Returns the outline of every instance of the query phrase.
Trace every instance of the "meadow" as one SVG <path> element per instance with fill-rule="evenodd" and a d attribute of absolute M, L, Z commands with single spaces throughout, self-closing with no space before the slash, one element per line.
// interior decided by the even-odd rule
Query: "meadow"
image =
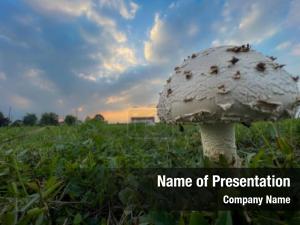
<path fill-rule="evenodd" d="M 94 224 L 175 225 L 198 225 L 212 224 L 216 225 L 247 224 L 241 221 L 237 212 L 231 211 L 167 212 L 151 210 L 139 210 L 138 206 L 128 206 L 126 199 L 126 191 L 120 191 L 119 183 L 113 184 L 110 179 L 105 179 L 106 168 L 121 168 L 124 176 L 130 177 L 130 173 L 126 173 L 126 168 L 188 168 L 213 167 L 202 156 L 201 140 L 198 125 L 185 125 L 180 130 L 178 125 L 157 124 L 152 126 L 119 124 L 108 124 L 96 121 L 90 121 L 82 124 L 73 126 L 63 125 L 58 126 L 8 127 L 0 128 L 0 224 Z M 243 158 L 243 166 L 251 168 L 291 168 L 299 167 L 300 145 L 300 120 L 293 119 L 276 123 L 266 122 L 255 123 L 249 128 L 242 125 L 236 125 L 236 135 L 239 155 Z M 247 213 L 248 224 L 300 224 L 300 213 L 293 211 L 268 211 L 254 210 Z"/>

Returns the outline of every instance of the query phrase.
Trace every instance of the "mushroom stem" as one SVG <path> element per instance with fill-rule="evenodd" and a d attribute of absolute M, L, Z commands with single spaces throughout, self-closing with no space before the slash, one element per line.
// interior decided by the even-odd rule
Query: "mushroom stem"
<path fill-rule="evenodd" d="M 217 123 L 213 124 L 201 124 L 200 127 L 201 136 L 204 156 L 208 157 L 211 161 L 219 161 L 219 158 L 222 154 L 225 158 L 231 165 L 236 166 L 238 165 L 239 161 L 236 151 L 235 130 L 234 123 Z"/>

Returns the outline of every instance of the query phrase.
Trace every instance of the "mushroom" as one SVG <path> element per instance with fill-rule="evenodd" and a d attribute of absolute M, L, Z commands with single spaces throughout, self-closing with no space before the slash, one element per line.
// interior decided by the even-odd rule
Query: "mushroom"
<path fill-rule="evenodd" d="M 203 154 L 207 157 L 214 161 L 218 161 L 222 155 L 234 166 L 238 166 L 240 161 L 236 151 L 235 134 L 235 123 L 250 125 L 253 121 L 270 120 L 275 121 L 282 118 L 292 117 L 296 111 L 296 107 L 299 102 L 299 93 L 295 79 L 291 79 L 291 75 L 281 68 L 265 70 L 265 64 L 271 60 L 268 57 L 252 49 L 247 51 L 238 52 L 240 61 L 233 67 L 228 67 L 228 58 L 231 58 L 233 53 L 227 49 L 234 49 L 239 48 L 234 46 L 221 46 L 209 49 L 210 54 L 206 56 L 203 52 L 197 53 L 197 57 L 187 63 L 185 69 L 193 73 L 193 82 L 181 79 L 173 73 L 170 83 L 163 89 L 163 93 L 160 97 L 157 107 L 158 116 L 160 120 L 168 123 L 185 122 L 199 123 L 202 142 Z M 219 74 L 217 76 L 202 76 L 208 71 Z M 240 78 L 240 74 L 243 74 L 243 79 L 234 80 Z M 172 95 L 170 95 L 170 87 L 172 87 Z M 261 71 L 265 73 L 261 77 Z M 245 49 L 249 49 L 246 45 Z"/>

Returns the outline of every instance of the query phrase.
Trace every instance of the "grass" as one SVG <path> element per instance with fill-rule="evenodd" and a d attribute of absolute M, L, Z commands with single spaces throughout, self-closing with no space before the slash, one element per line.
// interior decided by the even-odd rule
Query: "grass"
<path fill-rule="evenodd" d="M 0 224 L 150 224 L 231 224 L 234 217 L 233 212 L 226 211 L 212 212 L 144 212 L 126 208 L 126 204 L 120 200 L 117 184 L 112 184 L 110 180 L 105 180 L 105 168 L 167 168 L 171 167 L 196 168 L 206 166 L 203 159 L 200 136 L 197 125 L 184 125 L 184 132 L 180 131 L 176 125 L 170 125 L 158 124 L 154 126 L 114 124 L 110 125 L 99 122 L 89 122 L 76 126 L 0 128 Z M 300 120 L 286 120 L 278 123 L 257 123 L 248 128 L 238 124 L 236 128 L 237 142 L 240 156 L 244 159 L 244 166 L 254 168 L 266 167 L 279 168 L 299 167 L 298 153 L 300 144 Z M 300 216 L 297 212 L 270 212 L 258 213 L 252 212 L 250 216 L 253 224 L 299 224 Z"/>

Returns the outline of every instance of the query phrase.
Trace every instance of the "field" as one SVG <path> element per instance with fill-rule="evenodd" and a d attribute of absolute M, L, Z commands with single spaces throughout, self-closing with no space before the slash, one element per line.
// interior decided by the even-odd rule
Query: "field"
<path fill-rule="evenodd" d="M 140 224 L 159 224 L 163 225 L 172 224 L 184 225 L 213 224 L 244 224 L 238 218 L 238 212 L 222 211 L 183 212 L 141 211 L 138 206 L 130 207 L 126 204 L 126 192 L 115 192 L 120 187 L 109 180 L 105 180 L 105 168 L 154 168 L 193 168 L 212 166 L 202 156 L 200 136 L 197 125 L 185 125 L 183 130 L 176 125 L 157 124 L 153 126 L 116 124 L 112 125 L 91 121 L 77 126 L 21 127 L 14 127 L 0 128 L 0 224 Z M 240 156 L 244 159 L 243 166 L 254 168 L 268 167 L 279 168 L 299 167 L 298 153 L 300 153 L 300 120 L 286 120 L 278 123 L 257 123 L 248 128 L 237 124 L 237 142 Z M 257 211 L 249 211 L 247 217 L 254 224 L 300 224 L 300 213 L 291 211 L 287 212 L 283 211 Z"/>

